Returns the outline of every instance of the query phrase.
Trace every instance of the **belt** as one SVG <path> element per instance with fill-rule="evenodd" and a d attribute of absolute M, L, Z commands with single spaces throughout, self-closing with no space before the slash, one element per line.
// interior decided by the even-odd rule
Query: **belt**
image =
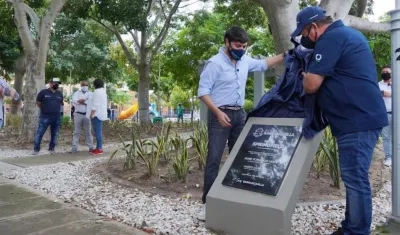
<path fill-rule="evenodd" d="M 217 108 L 225 110 L 230 110 L 237 111 L 242 109 L 242 107 L 240 106 L 221 106 Z"/>
<path fill-rule="evenodd" d="M 392 114 L 392 111 L 386 113 L 391 114 Z"/>
<path fill-rule="evenodd" d="M 82 115 L 86 115 L 86 112 L 75 112 Z"/>

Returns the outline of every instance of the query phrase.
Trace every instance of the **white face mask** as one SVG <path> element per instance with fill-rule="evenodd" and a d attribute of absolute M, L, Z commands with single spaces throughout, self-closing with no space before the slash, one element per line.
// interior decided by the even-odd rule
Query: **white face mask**
<path fill-rule="evenodd" d="M 88 86 L 82 86 L 81 89 L 83 92 L 87 92 L 88 90 Z"/>

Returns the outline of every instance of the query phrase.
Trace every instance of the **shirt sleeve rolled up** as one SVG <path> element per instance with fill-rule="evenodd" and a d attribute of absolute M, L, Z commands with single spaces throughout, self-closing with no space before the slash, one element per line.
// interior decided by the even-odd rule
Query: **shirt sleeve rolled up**
<path fill-rule="evenodd" d="M 218 64 L 208 61 L 205 65 L 203 70 L 200 76 L 200 79 L 198 91 L 198 97 L 201 97 L 205 95 L 210 95 L 213 86 L 217 78 L 218 78 L 220 69 Z"/>

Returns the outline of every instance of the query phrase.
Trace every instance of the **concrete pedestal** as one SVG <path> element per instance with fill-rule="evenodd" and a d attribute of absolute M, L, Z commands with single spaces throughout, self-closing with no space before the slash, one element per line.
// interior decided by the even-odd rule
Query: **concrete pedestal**
<path fill-rule="evenodd" d="M 306 140 L 300 135 L 303 119 L 275 118 L 250 118 L 243 130 L 211 189 L 207 197 L 206 212 L 206 227 L 212 230 L 231 235 L 291 235 L 291 218 L 320 142 L 324 132 L 321 132 L 311 140 Z M 282 130 L 294 130 L 294 126 L 297 133 L 289 137 L 291 133 L 282 134 Z M 273 184 L 260 176 L 275 177 Z M 271 164 L 279 165 L 279 169 L 275 172 L 277 166 L 268 166 Z M 266 135 L 263 140 L 260 132 Z M 238 157 L 246 160 L 236 161 Z M 261 167 L 257 171 L 254 166 Z M 249 147 L 245 149 L 243 143 Z M 269 189 L 266 189 L 266 185 L 270 185 Z M 254 178 L 254 182 L 248 181 Z M 273 159 L 270 163 L 268 159 Z M 251 168 L 251 174 L 248 173 Z"/>

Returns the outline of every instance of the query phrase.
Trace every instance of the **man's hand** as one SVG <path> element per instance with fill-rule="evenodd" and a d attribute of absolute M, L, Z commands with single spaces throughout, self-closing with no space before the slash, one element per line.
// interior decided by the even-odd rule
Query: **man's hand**
<path fill-rule="evenodd" d="M 77 102 L 81 104 L 85 104 L 83 103 L 87 100 L 83 99 L 79 99 Z"/>
<path fill-rule="evenodd" d="M 217 116 L 217 118 L 221 126 L 225 127 L 229 127 L 231 126 L 229 117 L 222 111 L 219 111 L 216 116 Z"/>
<path fill-rule="evenodd" d="M 391 97 L 391 92 L 385 91 L 383 91 L 383 97 Z"/>

